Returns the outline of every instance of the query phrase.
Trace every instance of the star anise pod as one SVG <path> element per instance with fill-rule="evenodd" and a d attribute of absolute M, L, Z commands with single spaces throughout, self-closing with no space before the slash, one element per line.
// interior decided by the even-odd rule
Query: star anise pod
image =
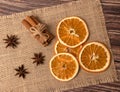
<path fill-rule="evenodd" d="M 6 39 L 3 39 L 7 45 L 6 44 L 6 48 L 9 47 L 16 48 L 19 43 L 18 40 L 20 39 L 15 35 L 11 35 L 9 36 L 8 34 Z"/>
<path fill-rule="evenodd" d="M 29 73 L 27 70 L 27 68 L 26 70 L 23 64 L 17 68 L 14 69 L 18 72 L 14 75 L 17 76 L 17 74 L 20 78 L 21 77 L 25 78 L 27 76 L 25 75 Z"/>
<path fill-rule="evenodd" d="M 32 59 L 34 60 L 33 63 L 36 63 L 37 67 L 39 64 L 43 64 L 44 62 L 43 63 L 44 59 L 45 55 L 44 57 L 41 52 L 39 53 L 34 53 L 34 57 Z"/>

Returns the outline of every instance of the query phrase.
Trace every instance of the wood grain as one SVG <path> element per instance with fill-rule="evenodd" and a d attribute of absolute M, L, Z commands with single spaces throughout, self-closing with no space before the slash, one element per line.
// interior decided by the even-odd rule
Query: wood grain
<path fill-rule="evenodd" d="M 120 0 L 101 0 L 102 5 L 105 18 L 106 22 L 106 25 L 107 29 L 111 44 L 113 53 L 114 56 L 116 69 L 117 69 L 118 77 L 120 80 Z M 47 7 L 54 5 L 65 3 L 72 1 L 77 1 L 75 0 L 0 0 L 0 16 L 7 15 L 11 14 L 25 11 L 34 9 L 49 6 Z M 112 83 L 109 83 L 97 85 L 86 87 L 74 89 L 72 89 L 64 92 L 120 92 L 120 81 Z"/>

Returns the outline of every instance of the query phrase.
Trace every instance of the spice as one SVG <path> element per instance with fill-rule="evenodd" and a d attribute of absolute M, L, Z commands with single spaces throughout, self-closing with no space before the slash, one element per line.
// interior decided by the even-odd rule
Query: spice
<path fill-rule="evenodd" d="M 50 32 L 48 32 L 46 25 L 41 23 L 33 16 L 27 16 L 26 18 L 22 20 L 22 24 L 30 31 L 34 38 L 38 40 L 43 46 L 47 46 L 51 41 L 54 37 L 53 36 Z"/>
<path fill-rule="evenodd" d="M 18 40 L 20 39 L 16 36 L 18 35 L 11 35 L 9 36 L 8 34 L 6 39 L 3 39 L 7 45 L 6 44 L 6 48 L 9 47 L 16 48 L 19 43 Z"/>
<path fill-rule="evenodd" d="M 26 70 L 23 64 L 17 68 L 14 69 L 18 72 L 14 75 L 17 76 L 17 74 L 20 78 L 21 77 L 25 78 L 27 76 L 25 75 L 29 73 L 27 70 L 27 68 Z"/>
<path fill-rule="evenodd" d="M 32 59 L 34 60 L 33 63 L 36 63 L 37 67 L 39 64 L 43 64 L 44 62 L 43 63 L 45 56 L 43 56 L 41 52 L 39 53 L 34 53 L 34 57 Z"/>

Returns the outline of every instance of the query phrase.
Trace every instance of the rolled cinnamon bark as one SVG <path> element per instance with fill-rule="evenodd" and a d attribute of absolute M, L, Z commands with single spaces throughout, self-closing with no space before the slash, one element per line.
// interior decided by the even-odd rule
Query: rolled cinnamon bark
<path fill-rule="evenodd" d="M 27 16 L 25 20 L 31 24 L 32 26 L 36 26 L 38 24 L 30 17 L 32 16 Z"/>
<path fill-rule="evenodd" d="M 51 33 L 47 31 L 47 29 L 46 25 L 41 23 L 33 16 L 27 16 L 26 18 L 22 20 L 22 24 L 31 32 L 33 37 L 39 41 L 43 46 L 47 46 L 51 41 L 54 37 Z"/>
<path fill-rule="evenodd" d="M 34 16 L 30 16 L 30 17 L 37 25 L 39 22 Z"/>
<path fill-rule="evenodd" d="M 28 23 L 24 18 L 22 21 L 22 23 L 29 31 L 30 27 L 32 27 L 32 25 Z"/>

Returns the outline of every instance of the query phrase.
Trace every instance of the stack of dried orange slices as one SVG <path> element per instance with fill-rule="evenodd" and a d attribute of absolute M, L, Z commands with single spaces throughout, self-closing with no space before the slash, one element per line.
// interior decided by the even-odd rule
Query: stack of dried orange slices
<path fill-rule="evenodd" d="M 108 67 L 110 63 L 110 54 L 107 48 L 101 43 L 97 42 L 85 43 L 88 38 L 89 34 L 89 32 L 85 22 L 81 19 L 78 17 L 69 17 L 62 19 L 59 23 L 57 27 L 57 32 L 58 40 L 55 45 L 55 51 L 56 55 L 54 55 L 50 61 L 50 70 L 53 76 L 57 79 L 61 81 L 68 81 L 74 78 L 77 74 L 79 70 L 79 65 L 80 63 L 81 67 L 87 71 L 92 72 L 99 72 L 103 71 L 108 68 Z"/>

